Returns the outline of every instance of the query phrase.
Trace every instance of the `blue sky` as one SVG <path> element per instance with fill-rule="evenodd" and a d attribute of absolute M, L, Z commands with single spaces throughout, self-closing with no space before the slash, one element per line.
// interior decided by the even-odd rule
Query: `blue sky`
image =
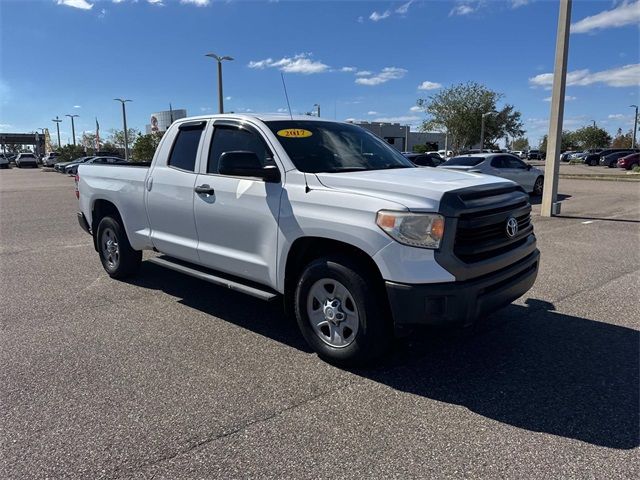
<path fill-rule="evenodd" d="M 45 126 L 56 132 L 51 119 L 58 115 L 66 120 L 62 125 L 63 144 L 70 135 L 70 126 L 65 114 L 78 114 L 76 132 L 94 129 L 96 115 L 103 131 L 121 127 L 120 105 L 111 99 L 122 96 L 134 100 L 128 106 L 129 125 L 143 130 L 152 112 L 168 109 L 169 102 L 193 115 L 217 111 L 217 84 L 214 61 L 204 56 L 208 51 L 236 58 L 224 65 L 225 109 L 234 111 L 276 112 L 286 108 L 279 72 L 284 71 L 293 112 L 306 112 L 318 103 L 327 118 L 398 122 L 417 126 L 425 115 L 412 109 L 417 99 L 429 96 L 443 86 L 474 80 L 505 94 L 505 101 L 514 104 L 522 113 L 531 143 L 546 133 L 550 91 L 558 13 L 558 2 L 545 0 L 368 2 L 163 0 L 0 0 L 0 131 L 30 131 Z M 613 133 L 619 128 L 630 129 L 633 116 L 630 104 L 640 104 L 640 1 L 573 1 L 565 127 L 573 129 L 595 121 Z"/>

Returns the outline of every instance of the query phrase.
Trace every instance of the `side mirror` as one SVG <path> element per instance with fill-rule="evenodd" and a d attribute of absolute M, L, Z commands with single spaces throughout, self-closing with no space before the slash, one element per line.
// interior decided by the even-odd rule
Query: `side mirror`
<path fill-rule="evenodd" d="M 218 168 L 219 173 L 223 175 L 246 177 L 254 177 L 259 178 L 267 182 L 280 182 L 280 174 L 276 165 L 269 165 L 263 166 L 255 152 L 247 151 L 230 151 L 224 153 L 220 156 Z"/>

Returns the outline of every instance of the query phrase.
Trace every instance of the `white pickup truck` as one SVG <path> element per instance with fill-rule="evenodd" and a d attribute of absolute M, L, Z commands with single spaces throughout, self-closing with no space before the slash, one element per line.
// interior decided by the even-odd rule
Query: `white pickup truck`
<path fill-rule="evenodd" d="M 78 217 L 81 227 L 93 236 L 94 246 L 108 275 L 117 279 L 135 274 L 146 248 L 163 254 L 146 260 L 266 300 L 283 297 L 286 311 L 294 313 L 305 340 L 323 358 L 339 364 L 362 364 L 381 355 L 394 337 L 420 325 L 468 325 L 528 292 L 538 274 L 539 255 L 531 222 L 529 196 L 516 184 L 497 177 L 439 169 L 416 167 L 381 139 L 355 125 L 306 117 L 222 115 L 180 119 L 164 134 L 150 165 L 81 165 L 76 179 L 80 210 Z"/>

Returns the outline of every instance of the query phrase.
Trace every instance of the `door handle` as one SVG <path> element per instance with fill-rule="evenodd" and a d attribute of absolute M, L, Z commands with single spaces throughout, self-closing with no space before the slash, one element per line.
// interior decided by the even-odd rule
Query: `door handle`
<path fill-rule="evenodd" d="M 193 189 L 197 194 L 214 195 L 215 193 L 214 189 L 207 184 L 202 184 L 204 185 L 197 186 Z"/>

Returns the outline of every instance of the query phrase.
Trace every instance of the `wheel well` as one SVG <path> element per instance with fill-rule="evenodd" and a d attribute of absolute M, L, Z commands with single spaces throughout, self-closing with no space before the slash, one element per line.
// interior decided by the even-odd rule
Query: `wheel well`
<path fill-rule="evenodd" d="M 92 220 L 91 226 L 91 230 L 93 234 L 94 242 L 94 246 L 97 250 L 96 235 L 97 237 L 97 228 L 100 222 L 104 217 L 109 216 L 113 216 L 119 219 L 121 219 L 119 212 L 116 206 L 111 202 L 107 200 L 100 199 L 95 201 L 92 210 L 91 220 Z"/>
<path fill-rule="evenodd" d="M 287 313 L 291 313 L 293 308 L 293 294 L 295 290 L 297 281 L 305 266 L 315 259 L 330 255 L 342 254 L 355 261 L 364 269 L 373 281 L 371 286 L 377 289 L 386 297 L 382 275 L 372 258 L 365 252 L 357 247 L 340 241 L 319 237 L 305 237 L 295 240 L 288 253 L 285 271 L 285 306 Z"/>

